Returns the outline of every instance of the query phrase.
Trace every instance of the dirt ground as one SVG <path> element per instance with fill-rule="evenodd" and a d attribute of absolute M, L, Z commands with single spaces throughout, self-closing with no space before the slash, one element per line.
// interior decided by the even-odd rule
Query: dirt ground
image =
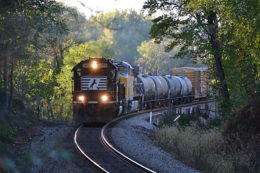
<path fill-rule="evenodd" d="M 93 169 L 88 165 L 86 161 L 78 152 L 75 148 L 73 141 L 73 137 L 76 126 L 68 125 L 60 123 L 51 123 L 41 122 L 37 125 L 34 125 L 30 128 L 24 131 L 24 135 L 20 135 L 21 137 L 16 138 L 15 142 L 12 147 L 13 147 L 14 151 L 13 155 L 15 156 L 15 164 L 14 169 L 10 172 L 17 172 L 36 173 L 40 172 L 65 173 L 80 173 L 93 172 Z"/>

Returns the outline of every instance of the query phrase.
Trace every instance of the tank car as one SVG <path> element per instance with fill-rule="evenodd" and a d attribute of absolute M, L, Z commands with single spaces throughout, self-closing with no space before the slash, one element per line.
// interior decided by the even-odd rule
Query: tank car
<path fill-rule="evenodd" d="M 153 76 L 140 74 L 137 76 L 137 80 L 139 84 L 137 88 L 137 92 L 141 95 L 142 95 L 142 107 L 147 107 L 151 108 L 156 106 L 181 103 L 190 102 L 192 101 L 194 96 L 191 94 L 192 85 L 191 81 L 188 78 L 179 76 L 173 76 L 169 75 L 163 76 Z"/>

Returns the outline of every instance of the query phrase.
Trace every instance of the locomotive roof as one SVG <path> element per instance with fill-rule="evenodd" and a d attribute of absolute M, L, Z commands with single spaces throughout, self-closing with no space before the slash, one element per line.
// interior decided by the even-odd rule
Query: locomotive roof
<path fill-rule="evenodd" d="M 115 62 L 114 64 L 117 66 L 130 67 L 128 68 L 134 69 L 130 64 L 124 61 L 119 61 L 121 62 Z"/>
<path fill-rule="evenodd" d="M 115 66 L 112 60 L 111 59 L 101 58 L 90 58 L 85 60 L 84 60 L 75 65 L 72 69 L 73 72 L 78 66 L 79 66 L 83 63 L 84 63 L 90 60 L 96 60 L 101 61 L 99 60 L 103 61 L 101 60 L 106 61 L 107 61 L 111 63 L 111 65 Z"/>

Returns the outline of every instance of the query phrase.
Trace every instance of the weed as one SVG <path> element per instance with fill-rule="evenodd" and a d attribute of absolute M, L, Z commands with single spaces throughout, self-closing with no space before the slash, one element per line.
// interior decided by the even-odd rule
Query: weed
<path fill-rule="evenodd" d="M 211 129 L 200 129 L 194 126 L 188 126 L 185 128 L 179 128 L 175 126 L 170 127 L 165 127 L 156 132 L 154 138 L 155 143 L 161 147 L 173 153 L 178 159 L 191 166 L 204 172 L 225 173 L 229 173 L 236 172 L 238 168 L 242 168 L 248 157 L 245 153 L 234 151 L 236 152 L 226 152 L 226 145 L 224 140 L 219 129 L 215 128 Z"/>

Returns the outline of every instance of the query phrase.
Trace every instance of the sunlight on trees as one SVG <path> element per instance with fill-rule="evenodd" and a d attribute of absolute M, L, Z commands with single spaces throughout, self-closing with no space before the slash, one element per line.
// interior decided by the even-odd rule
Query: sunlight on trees
<path fill-rule="evenodd" d="M 151 31 L 152 36 L 159 42 L 166 37 L 171 40 L 166 48 L 170 49 L 182 45 L 179 55 L 182 56 L 188 54 L 204 58 L 208 61 L 213 73 L 219 84 L 217 88 L 220 89 L 222 98 L 228 100 L 231 93 L 231 99 L 235 99 L 241 92 L 243 96 L 255 95 L 258 90 L 259 93 L 259 33 L 257 25 L 257 18 L 259 9 L 257 0 L 247 1 L 243 0 L 235 1 L 223 1 L 209 0 L 211 1 L 199 0 L 183 1 L 179 0 L 175 1 L 153 0 L 147 0 L 144 5 L 144 9 L 153 14 L 157 11 L 163 10 L 163 14 L 153 19 L 153 25 Z"/>
<path fill-rule="evenodd" d="M 134 64 L 135 60 L 138 56 L 137 47 L 144 41 L 149 39 L 149 32 L 151 25 L 151 21 L 146 19 L 142 16 L 133 11 L 123 10 L 125 11 L 118 11 L 98 14 L 97 16 L 91 16 L 86 26 L 87 34 L 88 39 L 95 40 L 102 39 L 113 43 L 112 49 L 113 49 L 115 60 L 123 60 L 129 62 L 130 64 Z"/>
<path fill-rule="evenodd" d="M 171 74 L 174 67 L 191 67 L 204 66 L 201 64 L 196 64 L 196 59 L 187 56 L 183 58 L 177 58 L 175 57 L 179 51 L 178 47 L 168 52 L 164 51 L 168 41 L 164 41 L 159 44 L 156 44 L 152 38 L 152 40 L 143 42 L 138 48 L 137 50 L 141 57 L 140 57 L 136 60 L 137 64 L 141 66 L 143 69 L 143 73 L 147 74 L 150 73 L 154 75 L 156 75 Z"/>

